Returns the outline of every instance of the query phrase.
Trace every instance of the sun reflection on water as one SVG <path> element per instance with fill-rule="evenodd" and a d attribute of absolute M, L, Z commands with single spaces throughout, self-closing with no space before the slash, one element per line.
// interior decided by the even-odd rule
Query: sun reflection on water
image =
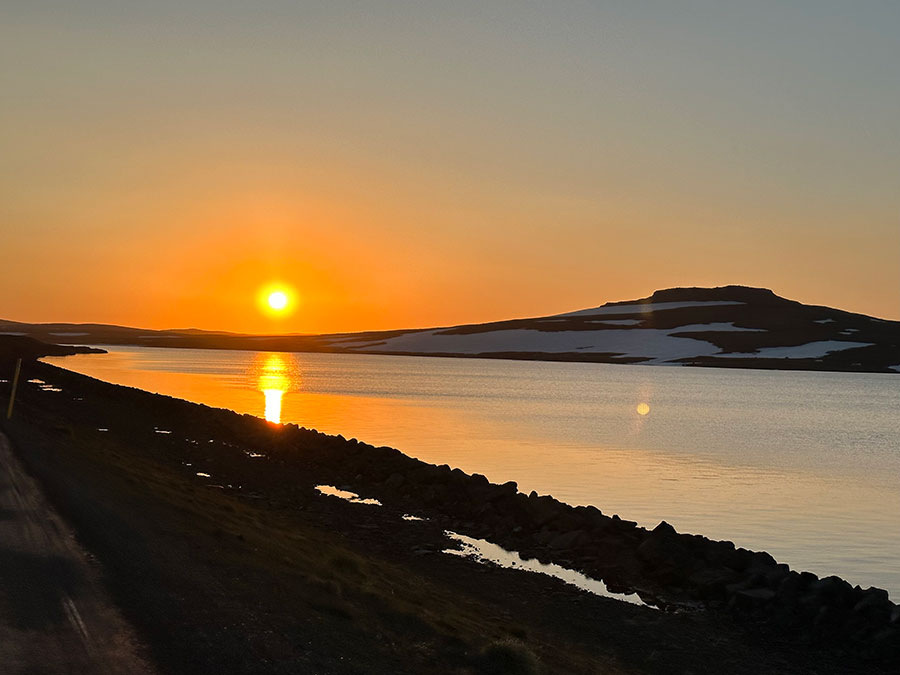
<path fill-rule="evenodd" d="M 281 422 L 283 396 L 291 389 L 294 384 L 292 377 L 293 365 L 285 355 L 277 353 L 260 353 L 255 363 L 258 374 L 257 388 L 264 394 L 265 401 L 264 416 L 267 421 L 275 423 Z"/>

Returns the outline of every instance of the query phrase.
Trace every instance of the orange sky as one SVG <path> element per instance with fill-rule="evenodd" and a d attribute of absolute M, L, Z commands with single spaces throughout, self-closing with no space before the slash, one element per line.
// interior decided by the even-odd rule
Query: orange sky
<path fill-rule="evenodd" d="M 0 29 L 0 56 L 17 66 L 3 73 L 5 100 L 0 116 L 0 233 L 2 239 L 0 318 L 28 321 L 104 322 L 155 328 L 189 327 L 254 332 L 317 332 L 431 326 L 548 314 L 648 295 L 660 287 L 738 283 L 768 287 L 792 299 L 900 320 L 900 201 L 897 189 L 900 98 L 894 86 L 900 61 L 893 25 L 900 16 L 893 6 L 845 14 L 838 5 L 728 9 L 687 2 L 678 13 L 669 8 L 525 7 L 517 3 L 410 4 L 401 14 L 376 2 L 368 9 L 337 2 L 298 8 L 264 1 L 250 14 L 211 2 L 202 13 L 167 3 L 115 10 L 92 1 L 18 7 Z M 294 287 L 302 301 L 291 317 L 275 322 L 256 308 L 259 288 L 277 279 Z"/>

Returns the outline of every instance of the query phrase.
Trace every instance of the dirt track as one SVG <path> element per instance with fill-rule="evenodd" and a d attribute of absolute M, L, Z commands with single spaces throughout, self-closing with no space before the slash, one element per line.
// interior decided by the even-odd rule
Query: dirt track
<path fill-rule="evenodd" d="M 0 663 L 5 674 L 110 673 L 137 674 L 154 672 L 140 656 L 131 628 L 120 615 L 100 583 L 98 568 L 80 548 L 62 521 L 45 500 L 33 479 L 26 474 L 4 435 L 0 434 Z"/>

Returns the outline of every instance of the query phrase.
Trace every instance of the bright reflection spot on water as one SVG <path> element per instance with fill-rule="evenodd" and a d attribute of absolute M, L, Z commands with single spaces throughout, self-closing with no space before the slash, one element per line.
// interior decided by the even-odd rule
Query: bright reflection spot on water
<path fill-rule="evenodd" d="M 637 405 L 636 410 L 638 414 L 643 416 L 647 415 L 650 411 L 650 407 L 646 402 L 642 402 Z"/>
<path fill-rule="evenodd" d="M 340 498 L 353 503 L 369 505 L 382 505 L 379 500 L 372 498 L 360 498 L 358 494 L 350 491 L 341 490 L 334 486 L 326 485 L 319 485 L 314 488 L 321 494 Z"/>
<path fill-rule="evenodd" d="M 291 377 L 292 369 L 288 359 L 285 355 L 274 353 L 259 353 L 257 360 L 258 381 L 257 387 L 264 395 L 265 401 L 264 416 L 267 421 L 275 423 L 281 423 L 282 405 L 283 395 L 290 390 L 293 384 Z"/>
<path fill-rule="evenodd" d="M 267 421 L 275 423 L 280 423 L 281 419 L 281 407 L 284 391 L 275 389 L 267 389 L 262 391 L 265 397 L 265 407 L 264 416 Z"/>

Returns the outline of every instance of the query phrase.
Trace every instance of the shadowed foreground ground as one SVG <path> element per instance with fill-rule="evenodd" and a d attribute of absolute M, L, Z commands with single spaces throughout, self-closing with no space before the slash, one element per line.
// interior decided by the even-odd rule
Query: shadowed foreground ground
<path fill-rule="evenodd" d="M 45 501 L 33 479 L 26 475 L 20 462 L 13 454 L 6 438 L 0 433 L 0 608 L 0 661 L 3 673 L 40 673 L 48 675 L 77 672 L 86 673 L 100 672 L 127 675 L 153 672 L 139 656 L 132 629 L 123 619 L 100 581 L 97 566 L 92 564 L 58 516 Z"/>
<path fill-rule="evenodd" d="M 440 552 L 450 546 L 439 520 L 405 521 L 396 506 L 363 506 L 318 494 L 313 486 L 331 481 L 341 468 L 334 465 L 348 441 L 286 427 L 273 427 L 258 419 L 99 382 L 48 365 L 31 363 L 24 378 L 40 378 L 62 391 L 48 391 L 33 384 L 23 387 L 13 423 L 4 424 L 20 458 L 104 569 L 106 587 L 147 645 L 157 668 L 168 673 L 400 673 L 404 672 L 689 673 L 879 673 L 877 665 L 840 652 L 796 644 L 764 629 L 749 629 L 703 612 L 668 613 L 593 596 L 544 576 L 496 568 Z M 360 474 L 353 488 L 364 494 L 367 478 Z M 0 383 L 0 400 L 6 400 L 9 385 Z"/>

